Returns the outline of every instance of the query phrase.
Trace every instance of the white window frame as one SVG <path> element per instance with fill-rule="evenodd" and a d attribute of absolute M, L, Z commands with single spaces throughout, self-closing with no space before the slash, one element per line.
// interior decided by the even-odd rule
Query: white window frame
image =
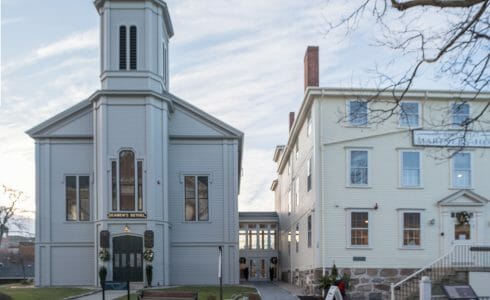
<path fill-rule="evenodd" d="M 347 152 L 346 155 L 347 159 L 346 164 L 346 186 L 348 187 L 361 188 L 370 188 L 372 180 L 371 179 L 371 148 L 346 148 Z M 365 184 L 361 184 L 351 183 L 351 152 L 353 151 L 366 151 L 367 153 L 367 183 Z"/>
<path fill-rule="evenodd" d="M 471 107 L 470 103 L 466 102 L 453 102 L 451 105 L 450 109 L 451 113 L 451 126 L 454 128 L 459 128 L 463 127 L 462 125 L 454 122 L 454 118 L 455 116 L 454 111 L 454 107 L 460 105 L 467 105 L 468 107 L 468 117 L 466 118 L 470 118 L 471 114 Z"/>
<path fill-rule="evenodd" d="M 288 209 L 288 215 L 290 215 L 292 211 L 292 193 L 291 188 L 287 193 Z"/>
<path fill-rule="evenodd" d="M 307 162 L 307 183 L 306 181 L 307 192 L 311 191 L 312 187 L 312 158 L 310 157 Z"/>
<path fill-rule="evenodd" d="M 210 211 L 211 194 L 212 176 L 208 173 L 186 173 L 181 175 L 182 179 L 181 181 L 183 186 L 183 198 L 182 196 L 183 204 L 183 221 L 186 223 L 202 223 L 211 222 L 211 209 Z M 195 208 L 196 212 L 195 216 L 196 216 L 194 220 L 186 220 L 186 214 L 185 207 L 186 203 L 185 184 L 185 177 L 195 177 Z M 199 198 L 198 181 L 198 177 L 207 177 L 207 183 L 208 200 L 207 204 L 208 208 L 208 216 L 207 220 L 199 220 Z"/>
<path fill-rule="evenodd" d="M 400 103 L 400 111 L 399 115 L 398 126 L 401 128 L 417 128 L 421 127 L 421 106 L 419 102 L 417 101 L 403 101 L 401 102 Z M 406 103 L 409 104 L 417 104 L 417 124 L 414 124 L 413 126 L 410 124 L 402 124 L 402 117 L 407 114 L 404 114 L 402 111 L 402 105 Z"/>
<path fill-rule="evenodd" d="M 300 229 L 299 222 L 297 222 L 295 228 L 295 252 L 298 253 L 299 253 L 300 243 Z"/>
<path fill-rule="evenodd" d="M 64 174 L 62 183 L 64 187 L 64 213 L 65 217 L 63 221 L 72 223 L 73 222 L 88 222 L 92 221 L 92 185 L 93 183 L 90 174 L 82 173 L 78 174 L 68 173 Z M 76 219 L 72 220 L 67 220 L 67 216 L 66 181 L 66 177 L 75 177 L 76 189 Z M 88 220 L 80 220 L 80 195 L 79 178 L 81 177 L 88 177 L 89 185 L 88 189 L 89 191 L 89 208 L 88 210 L 89 216 Z"/>
<path fill-rule="evenodd" d="M 423 188 L 423 183 L 422 154 L 423 152 L 419 150 L 405 149 L 400 149 L 399 152 L 399 188 L 408 189 L 412 189 Z M 419 153 L 419 184 L 414 186 L 408 185 L 404 185 L 403 180 L 403 175 L 404 171 L 403 166 L 403 154 L 408 152 Z"/>
<path fill-rule="evenodd" d="M 399 249 L 410 250 L 419 250 L 423 249 L 424 245 L 424 234 L 425 230 L 424 225 L 423 219 L 424 221 L 424 209 L 398 209 L 399 236 L 398 241 L 399 239 Z M 419 235 L 420 241 L 420 245 L 404 245 L 404 214 L 407 213 L 419 213 L 420 217 L 420 237 Z"/>
<path fill-rule="evenodd" d="M 369 105 L 368 101 L 359 99 L 360 100 L 356 100 L 354 99 L 352 100 L 347 100 L 346 105 L 346 117 L 348 125 L 352 127 L 368 127 L 369 121 Z M 350 109 L 351 105 L 350 106 L 351 102 L 361 102 L 366 103 L 366 122 L 365 124 L 361 124 L 353 123 L 353 119 L 351 119 L 351 113 Z"/>
<path fill-rule="evenodd" d="M 461 151 L 453 156 L 449 161 L 450 165 L 450 185 L 452 189 L 471 189 L 473 186 L 473 172 L 474 168 L 473 161 L 473 157 L 472 152 L 466 151 Z M 459 154 L 469 154 L 470 162 L 469 161 L 470 166 L 469 173 L 469 185 L 467 186 L 456 186 L 455 183 L 455 177 L 454 179 L 455 171 L 455 156 Z"/>
<path fill-rule="evenodd" d="M 307 137 L 309 137 L 311 135 L 312 131 L 312 120 L 311 113 L 310 113 L 307 118 Z"/>
<path fill-rule="evenodd" d="M 347 224 L 346 229 L 347 229 L 346 236 L 346 248 L 363 249 L 371 249 L 372 247 L 372 238 L 373 226 L 372 215 L 370 211 L 371 210 L 363 209 L 349 209 L 345 211 L 347 212 L 346 219 Z M 352 213 L 357 213 L 367 213 L 368 217 L 368 244 L 366 245 L 352 245 L 352 239 L 351 235 L 352 229 Z"/>

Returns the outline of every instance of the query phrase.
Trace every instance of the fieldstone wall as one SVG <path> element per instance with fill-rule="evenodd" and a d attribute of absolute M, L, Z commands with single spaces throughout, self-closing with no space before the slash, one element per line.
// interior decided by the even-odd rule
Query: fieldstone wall
<path fill-rule="evenodd" d="M 390 284 L 398 282 L 419 269 L 396 269 L 374 268 L 338 268 L 339 274 L 350 274 L 351 278 L 350 282 L 350 286 L 347 292 L 351 300 L 381 300 L 390 299 Z M 322 291 L 319 287 L 319 281 L 323 273 L 323 269 L 312 269 L 310 270 L 301 271 L 297 270 L 293 271 L 293 283 L 304 290 L 305 295 L 321 295 Z M 330 268 L 325 270 L 330 272 Z"/>

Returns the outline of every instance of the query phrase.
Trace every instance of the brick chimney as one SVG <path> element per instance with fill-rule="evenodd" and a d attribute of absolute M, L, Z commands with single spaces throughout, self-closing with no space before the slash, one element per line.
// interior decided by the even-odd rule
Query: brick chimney
<path fill-rule="evenodd" d="M 289 131 L 291 131 L 293 125 L 295 120 L 295 114 L 294 112 L 290 112 L 289 115 Z"/>
<path fill-rule="evenodd" d="M 304 62 L 304 91 L 308 87 L 319 87 L 319 46 L 308 46 L 305 53 Z"/>

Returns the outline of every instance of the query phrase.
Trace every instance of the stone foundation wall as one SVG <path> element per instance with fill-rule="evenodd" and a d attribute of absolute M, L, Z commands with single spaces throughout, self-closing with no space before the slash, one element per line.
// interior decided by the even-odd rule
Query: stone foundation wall
<path fill-rule="evenodd" d="M 351 300 L 379 300 L 390 299 L 390 284 L 398 282 L 419 269 L 397 269 L 375 268 L 338 268 L 339 274 L 350 274 L 351 278 L 350 283 L 350 287 L 347 292 Z M 301 271 L 297 270 L 293 271 L 293 284 L 303 289 L 306 295 L 321 295 L 322 291 L 319 287 L 319 281 L 323 273 L 323 269 L 312 269 Z M 329 273 L 331 269 L 326 269 Z"/>

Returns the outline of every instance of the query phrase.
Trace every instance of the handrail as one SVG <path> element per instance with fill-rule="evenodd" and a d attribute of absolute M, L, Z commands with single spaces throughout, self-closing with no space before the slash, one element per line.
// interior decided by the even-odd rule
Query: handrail
<path fill-rule="evenodd" d="M 475 256 L 468 255 L 471 253 L 475 254 L 480 249 L 485 249 L 481 252 L 486 252 L 490 250 L 488 243 L 471 243 L 469 244 L 459 244 L 453 245 L 449 251 L 440 257 L 398 282 L 390 284 L 391 299 L 395 300 L 395 295 L 396 293 L 400 294 L 401 285 L 408 284 L 404 290 L 412 288 L 412 293 L 415 288 L 418 289 L 418 285 L 414 288 L 414 285 L 410 286 L 409 281 L 415 279 L 424 272 L 430 272 L 431 275 L 427 274 L 422 274 L 425 276 L 430 276 L 432 280 L 440 280 L 450 274 L 450 269 L 456 267 L 490 267 L 490 259 L 486 258 L 481 262 L 481 256 L 477 256 L 475 261 Z M 399 292 L 394 292 L 397 287 Z M 402 294 L 408 292 L 403 290 Z M 458 260 L 462 258 L 462 262 Z"/>
<path fill-rule="evenodd" d="M 456 246 L 457 245 L 453 245 L 449 251 L 445 254 L 432 262 L 422 267 L 422 268 L 415 272 L 410 275 L 401 281 L 393 285 L 394 289 L 395 288 L 400 285 L 426 270 L 431 266 L 444 259 L 452 253 Z"/>

